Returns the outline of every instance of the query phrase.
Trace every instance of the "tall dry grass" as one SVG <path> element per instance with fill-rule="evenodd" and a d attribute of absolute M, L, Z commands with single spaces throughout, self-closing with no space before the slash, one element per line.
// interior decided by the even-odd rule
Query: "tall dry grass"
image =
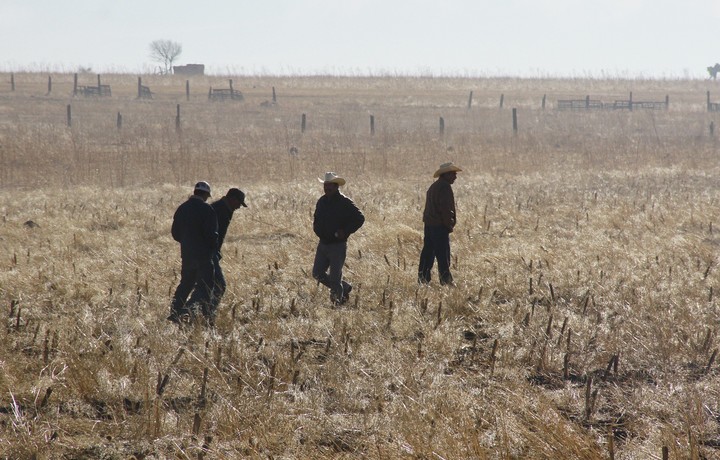
<path fill-rule="evenodd" d="M 44 95 L 47 75 L 19 74 L 15 93 L 0 87 L 0 248 L 0 288 L 6 319 L 0 333 L 0 451 L 5 458 L 337 458 L 661 458 L 664 447 L 671 458 L 713 458 L 720 444 L 717 393 L 718 188 L 717 143 L 708 130 L 717 117 L 704 111 L 706 81 L 511 80 L 314 78 L 236 78 L 233 85 L 246 93 L 243 103 L 209 103 L 206 89 L 226 82 L 208 77 L 192 81 L 192 100 L 185 101 L 184 79 L 143 77 L 156 95 L 153 101 L 134 101 L 135 76 L 103 76 L 114 97 L 95 101 L 71 97 L 72 75 L 56 76 L 52 94 Z M 250 207 L 236 212 L 225 245 L 223 264 L 229 285 L 215 330 L 180 331 L 165 321 L 171 292 L 178 280 L 179 256 L 168 230 L 173 212 L 197 179 L 209 180 L 218 194 L 231 185 L 246 190 Z M 349 306 L 333 310 L 326 291 L 309 276 L 316 241 L 311 229 L 313 205 L 321 192 L 316 176 L 334 169 L 349 179 L 345 190 L 366 214 L 367 224 L 351 238 L 346 273 L 355 286 Z M 461 219 L 452 239 L 457 289 L 416 286 L 424 193 L 438 164 L 450 158 L 465 167 L 454 187 Z M 635 100 L 672 100 L 669 112 L 558 112 L 550 106 L 557 99 L 592 94 L 606 100 L 621 99 L 631 90 Z M 519 133 L 513 136 L 509 107 L 519 107 Z M 175 105 L 181 104 L 182 130 L 175 132 Z M 273 86 L 278 93 L 278 105 L 264 107 Z M 65 126 L 65 105 L 72 104 L 73 126 Z M 300 114 L 307 114 L 307 132 L 300 133 Z M 446 119 L 445 136 L 438 134 L 438 117 Z M 376 119 L 376 135 L 368 133 L 371 113 Z M 466 108 L 469 90 L 475 91 L 473 109 Z M 541 95 L 548 94 L 548 109 L 539 109 Z M 115 128 L 117 111 L 123 113 L 123 128 Z"/>

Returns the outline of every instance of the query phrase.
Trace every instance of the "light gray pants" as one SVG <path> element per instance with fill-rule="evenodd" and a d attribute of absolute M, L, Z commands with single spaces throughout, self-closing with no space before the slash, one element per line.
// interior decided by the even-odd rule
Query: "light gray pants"
<path fill-rule="evenodd" d="M 351 285 L 342 279 L 342 269 L 346 258 L 347 246 L 347 242 L 334 243 L 330 244 L 319 242 L 317 249 L 312 272 L 312 276 L 321 283 L 329 288 L 331 301 L 336 303 L 341 301 L 345 292 L 348 292 Z"/>

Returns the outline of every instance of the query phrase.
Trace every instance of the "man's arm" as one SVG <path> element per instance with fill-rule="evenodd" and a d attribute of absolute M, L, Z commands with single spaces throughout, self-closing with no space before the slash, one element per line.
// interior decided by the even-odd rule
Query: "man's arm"
<path fill-rule="evenodd" d="M 204 236 L 214 251 L 218 249 L 218 223 L 216 214 L 213 208 L 208 204 L 205 218 L 203 224 L 203 230 Z"/>
<path fill-rule="evenodd" d="M 452 189 L 448 183 L 448 186 L 438 190 L 438 207 L 443 225 L 451 232 L 452 232 L 456 223 L 454 196 Z"/>
<path fill-rule="evenodd" d="M 178 211 L 176 211 L 173 217 L 173 220 L 171 228 L 171 234 L 174 240 L 178 242 L 182 241 L 181 240 L 180 227 L 181 226 L 179 220 L 180 220 L 178 216 Z"/>
<path fill-rule="evenodd" d="M 351 199 L 347 198 L 348 221 L 343 230 L 346 236 L 356 232 L 363 225 L 365 221 L 364 215 Z"/>

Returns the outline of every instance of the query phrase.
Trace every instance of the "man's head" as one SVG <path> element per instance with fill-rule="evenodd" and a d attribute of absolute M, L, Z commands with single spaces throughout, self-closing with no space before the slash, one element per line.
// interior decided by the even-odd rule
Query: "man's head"
<path fill-rule="evenodd" d="M 327 196 L 331 196 L 338 192 L 339 190 L 339 186 L 337 183 L 329 182 L 325 182 L 323 185 L 324 194 Z"/>
<path fill-rule="evenodd" d="M 434 176 L 436 178 L 440 178 L 452 184 L 456 180 L 457 176 L 457 172 L 462 171 L 462 169 L 451 162 L 447 162 L 440 165 L 439 169 L 435 171 Z"/>
<path fill-rule="evenodd" d="M 452 185 L 455 181 L 457 177 L 457 172 L 454 171 L 452 172 L 445 173 L 440 176 L 440 178 L 446 181 Z"/>
<path fill-rule="evenodd" d="M 226 200 L 229 205 L 231 209 L 235 210 L 241 207 L 247 207 L 245 200 L 245 194 L 240 190 L 236 188 L 230 188 L 225 196 Z"/>
<path fill-rule="evenodd" d="M 345 179 L 333 172 L 326 172 L 323 178 L 319 178 L 318 180 L 323 183 L 324 192 L 326 196 L 331 196 L 338 192 L 340 186 L 344 185 L 346 183 Z"/>
<path fill-rule="evenodd" d="M 194 188 L 193 195 L 197 196 L 201 198 L 205 201 L 211 196 L 211 189 L 209 183 L 205 181 L 201 181 L 196 183 Z"/>

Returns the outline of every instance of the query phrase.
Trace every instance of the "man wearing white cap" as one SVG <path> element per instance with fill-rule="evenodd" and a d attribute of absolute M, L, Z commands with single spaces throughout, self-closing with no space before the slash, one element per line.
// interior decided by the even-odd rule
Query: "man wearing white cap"
<path fill-rule="evenodd" d="M 449 161 L 441 165 L 434 175 L 437 180 L 427 189 L 425 206 L 423 214 L 424 230 L 424 242 L 420 257 L 418 276 L 418 283 L 427 284 L 431 279 L 431 272 L 436 258 L 438 263 L 440 285 L 454 285 L 450 267 L 451 256 L 449 235 L 453 230 L 456 223 L 456 210 L 452 185 L 456 179 L 458 172 L 463 170 Z"/>
<path fill-rule="evenodd" d="M 215 211 L 206 201 L 211 195 L 210 185 L 203 180 L 195 184 L 193 194 L 182 204 L 178 207 L 174 215 L 171 232 L 174 239 L 180 243 L 182 264 L 180 282 L 176 289 L 172 299 L 170 316 L 166 319 L 179 324 L 191 321 L 197 313 L 198 308 L 208 317 L 214 277 L 214 268 L 212 259 L 217 249 L 218 233 L 218 225 Z"/>
<path fill-rule="evenodd" d="M 332 172 L 327 172 L 319 181 L 323 183 L 324 194 L 317 202 L 314 214 L 313 229 L 320 240 L 317 247 L 312 273 L 313 277 L 330 289 L 332 302 L 336 305 L 342 305 L 348 301 L 352 285 L 346 281 L 342 279 L 342 270 L 346 255 L 348 237 L 359 229 L 364 223 L 364 216 L 351 199 L 340 193 L 339 187 L 346 183 L 345 179 Z"/>

